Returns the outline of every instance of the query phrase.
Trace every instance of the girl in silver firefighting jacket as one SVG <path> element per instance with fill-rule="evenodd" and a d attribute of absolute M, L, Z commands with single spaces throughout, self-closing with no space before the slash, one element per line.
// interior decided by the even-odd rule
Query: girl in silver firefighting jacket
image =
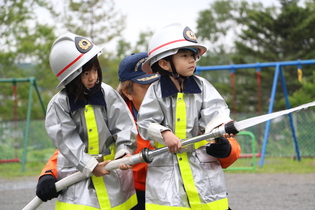
<path fill-rule="evenodd" d="M 161 154 L 154 157 L 153 162 L 149 164 L 146 183 L 146 210 L 156 209 L 161 210 L 175 209 L 180 210 L 192 209 L 217 210 L 224 210 L 229 208 L 227 198 L 223 171 L 218 158 L 227 157 L 230 153 L 231 149 L 227 139 L 220 138 L 221 144 L 217 142 L 213 144 L 224 149 L 218 154 L 206 140 L 182 148 L 180 139 L 195 137 L 204 131 L 208 132 L 213 128 L 231 120 L 229 116 L 230 112 L 224 100 L 214 87 L 206 80 L 193 74 L 200 56 L 208 49 L 202 45 L 198 44 L 196 37 L 189 27 L 185 27 L 179 24 L 171 24 L 158 31 L 152 38 L 149 44 L 149 57 L 142 67 L 145 72 L 159 72 L 161 76 L 160 80 L 153 83 L 149 88 L 143 101 L 138 114 L 138 128 L 142 137 L 147 140 L 153 140 L 156 147 L 168 146 L 170 152 Z"/>
<path fill-rule="evenodd" d="M 137 133 L 134 121 L 124 101 L 112 87 L 102 82 L 102 73 L 97 56 L 102 48 L 95 45 L 86 38 L 71 33 L 67 33 L 56 40 L 53 45 L 50 55 L 50 65 L 55 75 L 60 82 L 57 87 L 66 86 L 52 98 L 48 105 L 45 124 L 48 135 L 59 150 L 58 157 L 58 178 L 61 179 L 77 171 L 81 172 L 89 178 L 74 184 L 63 190 L 59 196 L 56 205 L 56 209 L 108 209 L 117 208 L 125 210 L 132 208 L 137 202 L 133 182 L 132 170 L 116 170 L 109 172 L 103 167 L 111 160 L 132 154 L 135 148 L 135 141 Z M 120 169 L 130 169 L 130 166 L 122 165 Z"/>

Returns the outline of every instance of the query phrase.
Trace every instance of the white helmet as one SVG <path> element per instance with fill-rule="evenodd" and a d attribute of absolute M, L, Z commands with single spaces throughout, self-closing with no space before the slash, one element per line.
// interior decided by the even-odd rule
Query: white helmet
<path fill-rule="evenodd" d="M 186 26 L 186 27 L 178 23 L 174 23 L 167 26 L 163 28 L 159 31 L 155 33 L 150 41 L 148 51 L 149 56 L 147 60 L 143 65 L 142 70 L 147 73 L 152 73 L 151 66 L 158 61 L 166 57 L 177 53 L 179 48 L 193 48 L 198 49 L 199 54 L 197 54 L 197 61 L 199 60 L 200 56 L 204 54 L 207 50 L 205 46 L 198 44 L 197 39 L 195 35 L 190 28 Z"/>
<path fill-rule="evenodd" d="M 50 54 L 50 65 L 52 70 L 57 78 L 60 82 L 56 88 L 59 88 L 68 84 L 69 83 L 82 72 L 82 66 L 85 64 L 96 55 L 100 53 L 103 47 L 99 47 L 95 45 L 90 41 L 86 38 L 72 33 L 66 33 L 55 40 L 52 46 Z"/>

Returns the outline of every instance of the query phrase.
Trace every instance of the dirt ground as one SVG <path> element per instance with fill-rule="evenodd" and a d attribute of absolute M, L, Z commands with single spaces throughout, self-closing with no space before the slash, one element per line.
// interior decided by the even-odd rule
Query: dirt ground
<path fill-rule="evenodd" d="M 258 174 L 252 173 L 238 174 L 226 173 L 226 182 L 228 191 L 229 203 L 232 210 L 311 210 L 315 209 L 315 174 Z M 0 180 L 0 210 L 22 210 L 35 196 L 35 189 L 37 181 L 37 177 L 30 177 L 19 180 Z M 54 201 L 49 201 L 44 203 L 37 209 L 42 210 L 50 210 L 54 209 Z"/>

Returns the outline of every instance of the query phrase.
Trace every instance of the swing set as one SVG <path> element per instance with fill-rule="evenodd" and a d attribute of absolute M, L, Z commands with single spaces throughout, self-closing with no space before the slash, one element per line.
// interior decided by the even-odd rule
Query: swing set
<path fill-rule="evenodd" d="M 256 69 L 257 90 L 258 104 L 258 115 L 262 114 L 261 113 L 261 73 L 261 68 L 271 67 L 275 67 L 275 70 L 269 105 L 268 113 L 272 113 L 273 111 L 275 97 L 277 86 L 278 81 L 280 77 L 286 105 L 286 109 L 290 109 L 290 103 L 288 97 L 287 87 L 282 68 L 282 66 L 297 66 L 298 70 L 298 76 L 300 80 L 302 73 L 302 65 L 315 64 L 315 60 L 299 60 L 295 61 L 287 61 L 277 62 L 263 63 L 241 64 L 236 64 L 216 66 L 196 66 L 196 74 L 200 74 L 201 71 L 205 71 L 230 70 L 230 76 L 232 88 L 233 100 L 233 109 L 234 117 L 236 114 L 236 105 L 235 82 L 235 74 L 237 69 Z M 264 163 L 265 154 L 268 141 L 268 137 L 270 128 L 270 119 L 266 123 L 266 127 L 264 135 L 264 139 L 261 152 L 259 156 L 261 157 L 260 162 L 260 166 L 262 167 Z M 288 114 L 295 150 L 296 156 L 298 161 L 301 160 L 298 143 L 291 113 Z"/>
<path fill-rule="evenodd" d="M 261 115 L 261 69 L 262 68 L 258 67 L 256 69 L 256 73 L 257 91 L 257 95 L 258 101 L 257 105 L 258 109 L 258 115 Z M 232 93 L 233 109 L 234 119 L 236 119 L 236 96 L 235 79 L 235 73 L 236 73 L 235 69 L 231 69 L 230 72 L 230 78 L 232 89 Z"/>
<path fill-rule="evenodd" d="M 46 110 L 39 91 L 38 87 L 36 83 L 36 79 L 34 77 L 31 77 L 27 78 L 10 78 L 0 79 L 0 83 L 12 83 L 13 95 L 14 104 L 13 108 L 14 133 L 14 141 L 15 141 L 14 145 L 15 152 L 14 157 L 13 159 L 9 159 L 1 160 L 0 158 L 0 163 L 20 162 L 20 159 L 18 157 L 18 137 L 17 133 L 18 128 L 17 123 L 18 125 L 18 116 L 17 112 L 18 106 L 18 98 L 17 96 L 18 92 L 17 83 L 22 82 L 29 82 L 30 86 L 29 92 L 28 103 L 27 114 L 25 131 L 24 136 L 24 147 L 22 161 L 22 167 L 21 171 L 24 172 L 25 168 L 28 142 L 29 132 L 31 113 L 31 109 L 33 101 L 33 89 L 35 89 L 43 111 L 45 115 L 46 114 Z"/>

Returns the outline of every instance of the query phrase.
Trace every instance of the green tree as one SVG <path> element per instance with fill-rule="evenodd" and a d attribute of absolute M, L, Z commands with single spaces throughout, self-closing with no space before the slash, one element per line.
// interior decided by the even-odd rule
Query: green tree
<path fill-rule="evenodd" d="M 208 9 L 201 12 L 197 22 L 198 24 L 198 35 L 206 42 L 210 45 L 207 62 L 211 65 L 229 64 L 232 63 L 238 64 L 247 63 L 285 61 L 301 59 L 312 59 L 314 52 L 314 32 L 310 30 L 314 24 L 314 5 L 313 1 L 306 4 L 305 7 L 299 6 L 297 0 L 286 0 L 280 1 L 282 7 L 265 7 L 260 3 L 249 3 L 246 1 L 239 1 L 228 0 L 224 1 L 215 1 Z M 236 84 L 237 112 L 244 112 L 257 110 L 257 106 L 258 102 L 255 69 L 251 70 L 236 70 Z M 262 110 L 267 111 L 275 67 L 261 70 L 262 79 L 261 86 L 261 91 Z M 296 71 L 298 67 L 283 67 L 287 84 L 289 95 L 292 95 L 298 88 L 303 88 L 298 81 Z M 206 73 L 206 77 L 210 77 L 215 85 L 225 97 L 230 105 L 232 104 L 230 95 L 231 91 L 227 92 L 227 83 L 222 84 L 223 79 L 221 74 Z M 275 109 L 283 109 L 284 105 L 283 94 L 280 82 L 277 89 Z M 311 76 L 311 72 L 305 70 L 304 76 L 307 77 Z M 226 42 L 231 42 L 232 39 L 233 46 L 226 46 Z M 208 65 L 203 62 L 202 65 Z"/>
<path fill-rule="evenodd" d="M 32 1 L 28 0 L 9 0 L 0 2 L 0 33 L 1 37 L 0 56 L 0 73 L 2 78 L 17 78 L 34 76 L 37 78 L 45 77 L 44 69 L 45 70 L 49 68 L 48 61 L 49 50 L 54 38 L 53 33 L 53 27 L 41 23 L 34 12 L 39 7 L 46 7 L 45 1 L 41 0 L 36 0 Z M 12 88 L 3 88 L 1 92 L 1 102 L 0 119 L 12 119 Z M 25 119 L 28 93 L 22 93 L 19 97 L 19 113 L 20 111 L 19 119 Z M 29 87 L 29 84 L 18 83 L 17 85 L 21 90 Z M 24 63 L 40 64 L 38 66 L 32 65 L 31 69 L 25 69 Z M 43 117 L 44 115 L 42 111 L 38 111 L 36 117 Z"/>
<path fill-rule="evenodd" d="M 149 43 L 151 36 L 152 38 L 153 32 L 150 30 L 149 30 L 145 32 L 140 32 L 139 37 L 134 46 L 132 46 L 132 44 L 128 42 L 126 42 L 124 38 L 121 38 L 117 43 L 117 51 L 115 55 L 115 56 L 119 58 L 120 60 L 129 55 L 133 53 L 144 52 L 148 51 L 147 50 L 147 44 Z"/>
<path fill-rule="evenodd" d="M 49 9 L 59 29 L 59 32 L 70 31 L 76 34 L 89 37 L 97 44 L 104 44 L 109 42 L 113 39 L 121 36 L 121 32 L 125 29 L 125 16 L 120 14 L 115 8 L 115 0 L 88 0 L 90 1 L 82 0 L 62 0 L 58 2 L 54 1 L 50 1 Z"/>
<path fill-rule="evenodd" d="M 136 52 L 146 52 L 148 48 L 148 44 L 150 40 L 153 35 L 153 31 L 149 29 L 146 31 L 144 31 L 140 32 L 138 41 L 137 41 L 133 51 Z"/>
<path fill-rule="evenodd" d="M 7 0 L 0 3 L 0 14 L 1 20 L 0 31 L 1 35 L 0 58 L 0 73 L 2 78 L 21 77 L 35 77 L 40 88 L 42 97 L 46 106 L 50 99 L 57 91 L 55 88 L 59 81 L 53 75 L 49 63 L 49 56 L 52 44 L 56 37 L 67 31 L 90 37 L 95 44 L 102 45 L 120 37 L 121 32 L 124 28 L 125 16 L 121 15 L 115 9 L 115 2 L 112 0 L 74 1 L 70 0 L 52 1 L 44 0 Z M 105 82 L 111 85 L 114 80 L 117 85 L 117 71 L 119 62 L 115 60 L 111 63 L 110 57 L 112 53 L 105 48 L 103 53 L 100 57 L 101 65 L 104 70 L 104 75 L 114 75 L 105 78 Z M 0 119 L 12 119 L 10 110 L 12 106 L 12 89 L 8 88 L 1 92 L 1 106 L 6 108 L 2 109 L 0 115 Z M 20 119 L 26 119 L 26 112 L 28 96 L 27 90 L 26 93 L 20 94 L 19 98 L 21 114 Z M 32 115 L 33 118 L 44 118 L 40 105 L 34 105 Z M 43 21 L 40 15 L 44 12 L 46 17 L 51 17 L 52 22 Z M 20 90 L 24 89 L 28 90 L 28 84 L 18 84 Z M 32 63 L 31 67 L 25 68 L 25 63 Z M 37 100 L 34 95 L 34 103 Z"/>
<path fill-rule="evenodd" d="M 131 55 L 133 53 L 146 52 L 147 50 L 147 43 L 149 43 L 149 39 L 152 37 L 153 33 L 151 30 L 150 30 L 143 32 L 142 30 L 139 35 L 139 39 L 136 41 L 134 45 L 133 44 L 128 42 L 123 38 L 119 39 L 117 43 L 116 50 L 117 48 L 116 53 L 111 53 L 113 54 L 109 55 L 111 62 L 110 66 L 107 68 L 111 69 L 115 69 L 114 70 L 113 72 L 108 72 L 106 73 L 112 76 L 106 78 L 105 82 L 110 82 L 107 80 L 111 80 L 110 83 L 113 87 L 117 87 L 119 83 L 117 71 L 120 61 L 127 56 Z"/>
<path fill-rule="evenodd" d="M 105 46 L 103 52 L 100 56 L 100 62 L 105 76 L 104 81 L 110 85 L 116 85 L 118 64 L 112 56 L 117 53 L 109 51 L 106 47 L 107 44 L 113 41 L 121 39 L 121 33 L 125 28 L 125 21 L 126 17 L 118 12 L 115 7 L 115 0 L 93 0 L 89 1 L 83 0 L 61 0 L 62 3 L 60 7 L 60 2 L 51 1 L 49 5 L 49 10 L 56 24 L 58 34 L 68 31 L 84 36 L 89 37 L 96 44 Z"/>
<path fill-rule="evenodd" d="M 247 29 L 243 30 L 241 35 L 239 36 L 240 40 L 236 42 L 237 53 L 236 55 L 245 55 L 248 59 L 250 56 L 252 61 L 266 62 L 279 61 L 286 61 L 302 59 L 304 60 L 311 59 L 315 52 L 314 49 L 314 42 L 315 32 L 310 30 L 309 27 L 315 24 L 314 14 L 314 10 L 308 7 L 300 7 L 297 0 L 282 0 L 280 10 L 271 10 L 270 14 L 268 10 L 261 12 L 250 10 L 247 12 L 250 22 L 246 23 Z M 297 90 L 303 87 L 297 78 L 297 67 L 291 67 L 282 67 L 286 80 L 288 94 L 291 95 Z M 282 90 L 279 82 L 276 98 L 277 102 L 275 105 L 275 109 L 284 109 L 284 102 Z M 263 76 L 267 81 L 273 73 L 273 69 L 262 71 Z M 311 76 L 311 70 L 307 67 L 303 67 L 305 77 Z M 235 62 L 240 62 L 244 60 L 238 56 L 234 56 Z M 308 102 L 305 97 L 304 103 Z M 263 88 L 271 87 L 269 86 L 263 86 Z M 271 82 L 265 82 L 266 85 Z"/>
<path fill-rule="evenodd" d="M 301 88 L 295 91 L 290 98 L 291 103 L 293 107 L 297 106 L 301 104 L 305 103 L 305 101 L 310 102 L 310 101 L 314 101 L 315 95 L 314 89 L 315 87 L 315 71 L 313 71 L 312 74 L 312 76 L 305 79 L 301 82 L 301 84 L 303 88 Z"/>

